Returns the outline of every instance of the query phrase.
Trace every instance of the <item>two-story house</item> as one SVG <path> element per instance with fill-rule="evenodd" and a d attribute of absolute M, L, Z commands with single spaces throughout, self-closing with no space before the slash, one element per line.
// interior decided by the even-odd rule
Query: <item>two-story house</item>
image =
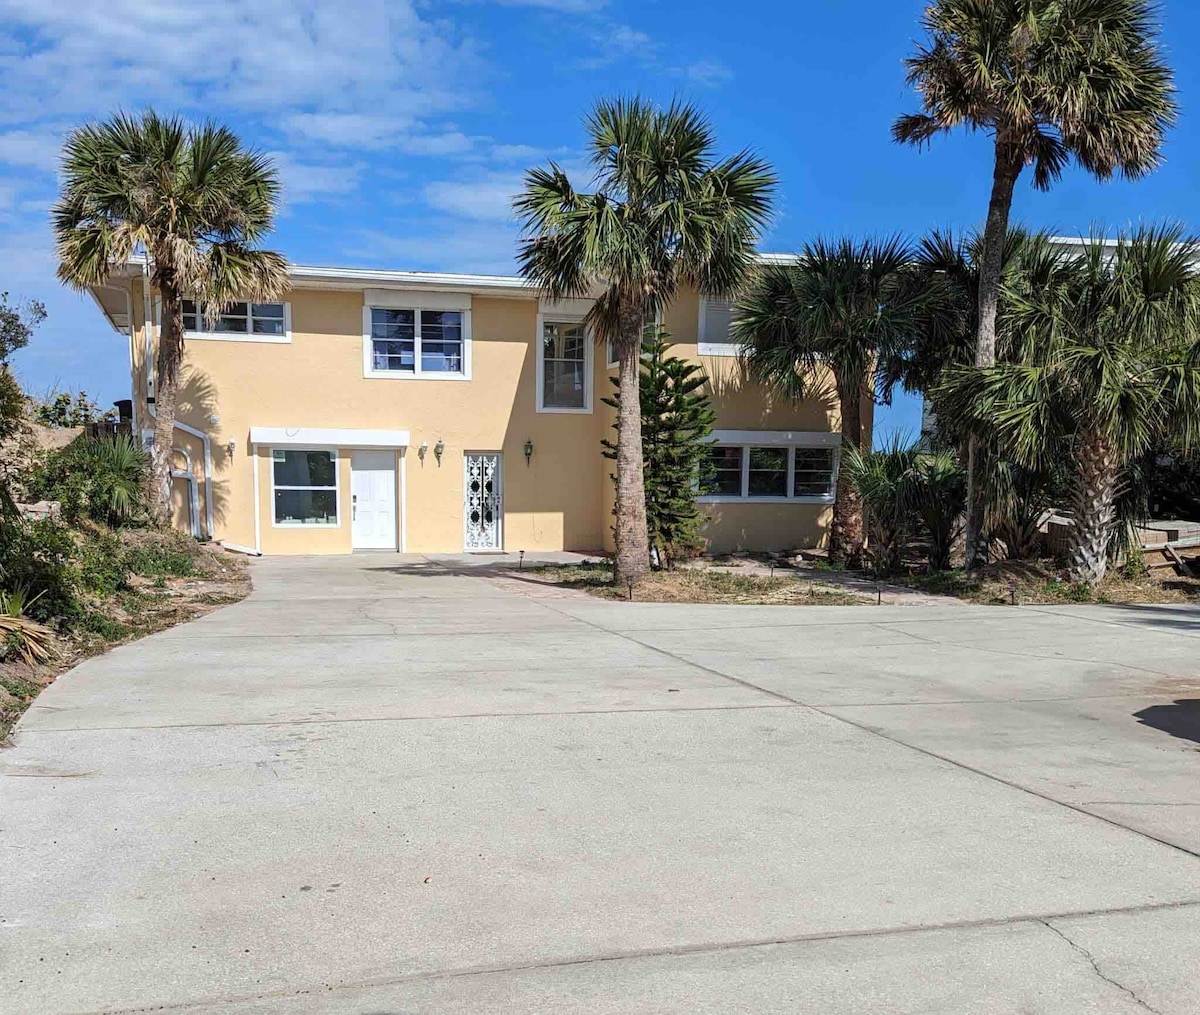
<path fill-rule="evenodd" d="M 613 433 L 614 412 L 601 401 L 612 392 L 613 357 L 583 324 L 589 301 L 549 302 L 519 277 L 292 266 L 290 291 L 280 303 L 232 305 L 215 325 L 187 304 L 185 360 L 175 445 L 176 522 L 187 531 L 245 551 L 266 554 L 327 554 L 370 549 L 414 552 L 604 550 L 612 545 L 613 464 L 602 457 L 601 439 Z M 717 478 L 703 494 L 706 538 L 714 551 L 819 546 L 826 538 L 838 464 L 838 414 L 834 399 L 788 403 L 746 377 L 729 338 L 730 308 L 684 291 L 662 315 L 676 354 L 703 364 L 718 417 L 712 450 Z M 134 262 L 93 294 L 112 326 L 128 337 L 135 430 L 149 437 L 153 428 L 155 355 L 160 309 L 143 264 Z"/>

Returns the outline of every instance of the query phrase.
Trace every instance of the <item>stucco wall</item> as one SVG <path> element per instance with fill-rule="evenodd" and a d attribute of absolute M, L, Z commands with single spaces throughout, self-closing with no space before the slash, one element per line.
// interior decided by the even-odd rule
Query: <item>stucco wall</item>
<path fill-rule="evenodd" d="M 593 348 L 594 408 L 590 415 L 536 412 L 537 299 L 472 298 L 471 381 L 363 377 L 363 292 L 301 289 L 290 292 L 291 343 L 188 340 L 178 419 L 211 435 L 214 537 L 244 546 L 255 545 L 253 473 L 249 436 L 251 426 L 409 430 L 412 439 L 405 461 L 404 527 L 410 552 L 450 552 L 463 546 L 464 452 L 501 452 L 504 457 L 504 549 L 594 551 L 611 546 L 613 463 L 603 460 L 599 441 L 612 433 L 613 411 L 600 401 L 612 391 L 604 348 Z M 720 429 L 829 430 L 837 426 L 835 406 L 819 399 L 796 405 L 775 399 L 745 377 L 733 357 L 704 357 Z M 814 505 L 719 505 L 719 523 L 707 527 L 716 549 L 814 546 L 824 538 L 827 511 Z M 341 507 L 337 527 L 278 527 L 273 524 L 270 447 L 258 448 L 260 540 L 264 553 L 341 553 L 350 551 L 350 448 L 337 448 Z M 697 358 L 698 297 L 686 292 L 665 312 L 664 323 L 675 339 L 674 354 Z M 140 280 L 133 281 L 135 395 L 140 419 L 146 425 L 143 313 Z M 200 441 L 180 435 L 191 453 L 205 517 L 203 458 Z M 446 447 L 439 465 L 432 451 L 439 439 Z M 534 452 L 527 464 L 523 446 L 531 440 Z"/>

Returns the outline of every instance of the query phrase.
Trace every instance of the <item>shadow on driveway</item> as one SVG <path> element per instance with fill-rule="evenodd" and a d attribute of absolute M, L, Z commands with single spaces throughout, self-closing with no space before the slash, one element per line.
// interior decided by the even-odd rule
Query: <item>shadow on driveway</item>
<path fill-rule="evenodd" d="M 1150 706 L 1134 714 L 1140 723 L 1158 730 L 1165 732 L 1174 737 L 1200 744 L 1200 699 L 1177 699 L 1172 704 Z"/>

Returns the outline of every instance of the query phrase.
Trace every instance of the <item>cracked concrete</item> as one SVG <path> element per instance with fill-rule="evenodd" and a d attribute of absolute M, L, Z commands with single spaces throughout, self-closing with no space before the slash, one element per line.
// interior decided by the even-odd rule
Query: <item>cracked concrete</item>
<path fill-rule="evenodd" d="M 1200 805 L 1197 749 L 1173 704 L 1200 697 L 1200 613 L 1174 608 L 719 607 L 608 603 L 575 596 L 526 596 L 458 563 L 375 556 L 258 561 L 247 601 L 83 664 L 47 691 L 21 725 L 16 748 L 0 755 L 0 1012 L 27 1015 L 165 1010 L 197 1015 L 452 1015 L 457 1012 L 807 1013 L 1179 1014 L 1200 1011 Z"/>

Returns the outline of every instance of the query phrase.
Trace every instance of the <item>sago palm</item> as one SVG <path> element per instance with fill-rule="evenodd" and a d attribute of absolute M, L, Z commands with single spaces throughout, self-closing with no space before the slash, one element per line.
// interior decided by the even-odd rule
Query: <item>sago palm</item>
<path fill-rule="evenodd" d="M 895 141 L 923 146 L 940 133 L 960 127 L 990 134 L 993 146 L 993 181 L 980 258 L 975 363 L 981 368 L 995 364 L 996 323 L 1003 249 L 1016 182 L 1027 167 L 1032 169 L 1034 187 L 1045 190 L 1058 180 L 1072 159 L 1097 178 L 1140 177 L 1158 166 L 1164 135 L 1176 116 L 1172 73 L 1155 48 L 1157 4 L 1150 0 L 936 0 L 925 10 L 924 25 L 930 37 L 907 62 L 908 82 L 919 93 L 924 111 L 900 117 L 892 127 Z M 967 536 L 969 566 L 986 557 L 983 529 L 984 498 L 976 461 L 979 451 L 975 437 L 970 440 L 969 497 Z"/>
<path fill-rule="evenodd" d="M 736 305 L 732 332 L 751 373 L 796 398 L 814 396 L 832 379 L 838 401 L 843 451 L 869 451 L 862 423 L 862 399 L 874 397 L 876 375 L 885 384 L 891 363 L 907 353 L 930 307 L 923 279 L 911 269 L 912 249 L 900 238 L 856 240 L 817 240 L 807 245 L 794 263 L 769 264 L 756 271 Z M 862 500 L 848 470 L 839 471 L 829 549 L 833 560 L 856 563 L 862 555 L 864 537 Z"/>
<path fill-rule="evenodd" d="M 692 285 L 705 295 L 728 298 L 734 294 L 753 261 L 755 243 L 768 220 L 776 176 L 766 163 L 747 151 L 718 160 L 713 129 L 697 109 L 676 102 L 664 110 L 638 97 L 599 102 L 586 120 L 589 160 L 594 172 L 591 191 L 578 190 L 558 164 L 529 171 L 514 206 L 526 233 L 518 254 L 521 273 L 553 299 L 596 296 L 587 321 L 598 342 L 612 341 L 618 353 L 621 395 L 618 422 L 615 577 L 621 583 L 637 581 L 649 568 L 638 373 L 644 320 L 667 305 L 682 285 Z"/>
<path fill-rule="evenodd" d="M 147 255 L 152 284 L 161 298 L 162 310 L 156 365 L 154 445 L 150 461 L 154 512 L 164 522 L 171 516 L 171 456 L 183 347 L 183 299 L 197 299 L 210 315 L 234 300 L 264 301 L 280 297 L 287 285 L 286 264 L 280 255 L 255 246 L 271 227 L 281 191 L 276 171 L 265 155 L 246 149 L 228 128 L 210 123 L 193 127 L 174 117 L 160 117 L 151 111 L 138 116 L 118 115 L 106 122 L 82 126 L 68 134 L 62 156 L 62 194 L 53 214 L 61 281 L 80 289 L 102 284 L 139 249 Z"/>
<path fill-rule="evenodd" d="M 1073 526 L 1069 563 L 1072 579 L 1095 585 L 1104 577 L 1115 520 L 1115 504 L 1125 467 L 1158 440 L 1175 438 L 1187 446 L 1200 434 L 1200 358 L 1196 354 L 1200 323 L 1200 246 L 1175 227 L 1145 227 L 1111 242 L 1096 237 L 1066 250 L 1040 237 L 1006 285 L 1005 328 L 1011 330 L 1011 361 L 981 370 L 949 370 L 941 395 L 980 432 L 995 433 L 1001 453 L 1028 467 L 1048 468 L 1067 448 L 1072 468 L 1069 497 Z"/>
<path fill-rule="evenodd" d="M 902 438 L 896 436 L 887 447 L 865 452 L 851 446 L 843 456 L 842 467 L 864 505 L 869 535 L 869 552 L 876 573 L 887 574 L 900 569 L 903 546 L 914 525 L 915 517 L 913 498 L 916 473 L 924 456 L 916 447 L 906 445 Z"/>

